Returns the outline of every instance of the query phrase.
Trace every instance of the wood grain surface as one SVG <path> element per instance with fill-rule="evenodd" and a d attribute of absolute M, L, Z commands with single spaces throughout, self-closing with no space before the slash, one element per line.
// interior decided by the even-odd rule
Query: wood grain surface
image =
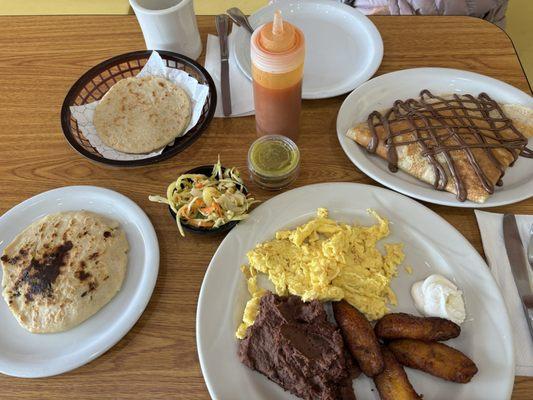
<path fill-rule="evenodd" d="M 254 118 L 215 119 L 201 138 L 184 152 L 160 164 L 134 169 L 115 169 L 89 162 L 70 148 L 61 131 L 59 112 L 65 94 L 76 79 L 89 68 L 114 55 L 144 48 L 143 38 L 134 16 L 48 16 L 44 17 L 0 17 L 0 170 L 0 214 L 24 200 L 49 189 L 70 185 L 96 185 L 115 190 L 131 198 L 146 211 L 154 225 L 159 239 L 161 256 L 160 273 L 153 296 L 146 310 L 134 328 L 114 347 L 98 359 L 72 372 L 46 379 L 28 380 L 0 376 L 0 399 L 46 399 L 67 398 L 90 399 L 140 398 L 163 399 L 209 399 L 199 366 L 195 342 L 195 318 L 197 298 L 205 270 L 222 237 L 179 237 L 165 207 L 148 202 L 148 194 L 163 193 L 168 183 L 182 171 L 198 165 L 212 163 L 220 152 L 224 165 L 237 166 L 246 172 L 246 152 L 255 135 Z M 504 81 L 530 93 L 530 89 L 510 40 L 502 30 L 486 22 L 468 17 L 372 17 L 384 40 L 385 56 L 377 75 L 400 69 L 429 66 L 451 67 L 475 71 Z M 302 156 L 302 172 L 293 187 L 322 182 L 344 181 L 377 184 L 353 167 L 338 143 L 335 127 L 336 116 L 344 96 L 331 99 L 304 102 L 300 145 Z M 479 231 L 472 210 L 426 204 L 457 228 L 482 253 Z M 533 399 L 533 378 L 517 377 L 512 399 Z M 533 198 L 514 205 L 496 208 L 497 212 L 533 213 Z M 204 45 L 207 33 L 215 33 L 213 17 L 198 17 Z M 251 190 L 264 200 L 274 195 L 251 186 Z"/>

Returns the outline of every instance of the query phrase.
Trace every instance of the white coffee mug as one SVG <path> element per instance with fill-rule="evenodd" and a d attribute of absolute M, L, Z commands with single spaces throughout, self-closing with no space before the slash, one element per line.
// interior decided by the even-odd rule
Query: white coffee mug
<path fill-rule="evenodd" d="M 193 0 L 129 0 L 141 27 L 145 41 L 147 49 L 156 50 L 167 50 L 185 55 L 193 59 L 197 59 L 200 55 L 202 51 L 202 45 L 197 25 L 196 16 L 194 11 Z"/>

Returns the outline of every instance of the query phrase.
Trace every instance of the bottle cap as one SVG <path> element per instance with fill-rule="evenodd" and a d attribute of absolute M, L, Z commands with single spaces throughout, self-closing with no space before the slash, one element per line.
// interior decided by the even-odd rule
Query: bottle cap
<path fill-rule="evenodd" d="M 299 67 L 303 64 L 305 56 L 305 39 L 302 31 L 288 22 L 283 20 L 281 16 L 281 11 L 277 10 L 274 15 L 273 21 L 265 24 L 254 31 L 251 40 L 251 55 L 252 63 L 261 70 L 270 73 L 285 73 L 293 70 Z"/>
<path fill-rule="evenodd" d="M 261 29 L 259 35 L 259 41 L 262 47 L 266 50 L 275 53 L 285 52 L 294 47 L 296 40 L 296 34 L 294 26 L 287 22 L 283 21 L 280 10 L 275 11 L 273 22 L 265 24 Z"/>

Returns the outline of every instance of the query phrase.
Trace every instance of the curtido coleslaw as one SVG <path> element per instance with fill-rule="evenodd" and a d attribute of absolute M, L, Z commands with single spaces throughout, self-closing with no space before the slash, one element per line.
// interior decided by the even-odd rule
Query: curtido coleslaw
<path fill-rule="evenodd" d="M 168 186 L 166 197 L 155 195 L 148 196 L 150 201 L 168 204 L 176 216 L 176 222 L 181 236 L 185 236 L 182 224 L 200 228 L 215 229 L 231 221 L 239 221 L 245 219 L 248 215 L 248 211 L 252 205 L 259 202 L 245 193 L 244 185 L 238 170 L 234 167 L 223 170 L 219 158 L 212 171 L 210 177 L 203 174 L 183 174 Z"/>

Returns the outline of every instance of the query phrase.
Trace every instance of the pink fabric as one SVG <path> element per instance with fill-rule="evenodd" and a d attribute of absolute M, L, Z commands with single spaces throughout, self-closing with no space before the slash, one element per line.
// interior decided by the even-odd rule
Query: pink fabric
<path fill-rule="evenodd" d="M 503 27 L 505 22 L 505 12 L 508 4 L 508 0 L 340 0 L 356 8 L 365 14 L 396 15 L 464 15 L 482 18 Z"/>

